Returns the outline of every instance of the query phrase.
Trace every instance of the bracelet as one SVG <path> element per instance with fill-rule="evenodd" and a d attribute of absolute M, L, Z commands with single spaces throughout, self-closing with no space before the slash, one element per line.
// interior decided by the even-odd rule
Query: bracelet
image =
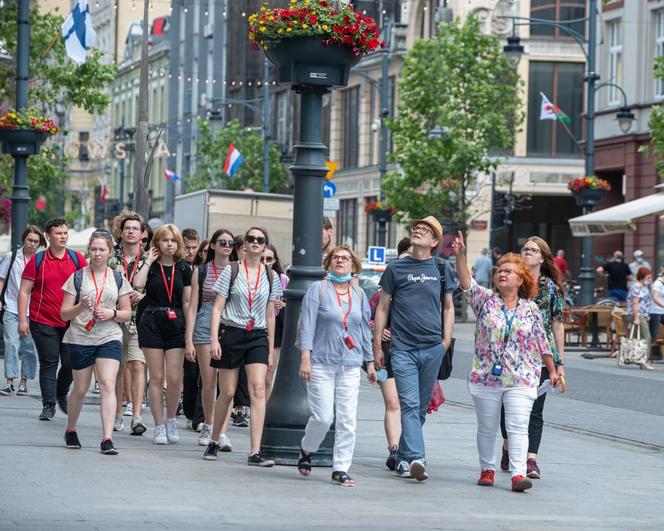
<path fill-rule="evenodd" d="M 113 313 L 114 311 L 112 319 L 116 319 L 117 315 L 117 310 L 115 309 L 114 308 Z"/>

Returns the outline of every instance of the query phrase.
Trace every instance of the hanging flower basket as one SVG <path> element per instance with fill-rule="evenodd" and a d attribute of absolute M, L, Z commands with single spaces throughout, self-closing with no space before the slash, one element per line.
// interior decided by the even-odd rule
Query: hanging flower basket
<path fill-rule="evenodd" d="M 54 122 L 49 118 L 38 115 L 34 110 L 29 109 L 18 112 L 11 110 L 4 115 L 0 117 L 0 144 L 2 142 L 3 152 L 15 156 L 24 156 L 38 154 L 42 143 L 51 135 L 55 134 L 58 129 Z"/>
<path fill-rule="evenodd" d="M 595 206 L 600 203 L 604 196 L 611 188 L 610 184 L 607 180 L 600 179 L 594 176 L 580 178 L 574 179 L 568 182 L 568 188 L 572 193 L 575 199 L 577 205 L 590 207 Z"/>
<path fill-rule="evenodd" d="M 364 208 L 365 212 L 369 214 L 376 222 L 389 222 L 393 216 L 397 211 L 396 207 L 388 205 L 381 201 L 371 201 L 366 204 Z"/>

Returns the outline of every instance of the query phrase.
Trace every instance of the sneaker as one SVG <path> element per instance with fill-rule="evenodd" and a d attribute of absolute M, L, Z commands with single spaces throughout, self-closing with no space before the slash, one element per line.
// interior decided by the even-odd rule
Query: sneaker
<path fill-rule="evenodd" d="M 7 384 L 6 388 L 0 389 L 0 395 L 5 396 L 10 396 L 14 394 L 15 392 L 15 388 L 13 384 Z"/>
<path fill-rule="evenodd" d="M 199 433 L 202 431 L 204 424 L 203 422 L 198 423 L 194 425 L 194 421 L 192 421 L 192 430 L 198 433 Z"/>
<path fill-rule="evenodd" d="M 133 417 L 133 404 L 132 402 L 128 402 L 126 406 L 124 411 L 123 414 L 125 416 Z"/>
<path fill-rule="evenodd" d="M 100 445 L 100 449 L 102 454 L 111 455 L 116 455 L 120 452 L 115 448 L 113 443 L 111 439 L 103 439 Z"/>
<path fill-rule="evenodd" d="M 177 424 L 176 419 L 167 419 L 166 424 L 166 433 L 167 439 L 169 443 L 177 443 L 179 440 L 179 436 L 177 430 Z"/>
<path fill-rule="evenodd" d="M 211 440 L 208 444 L 203 456 L 204 460 L 212 461 L 217 459 L 217 454 L 219 450 L 219 444 Z"/>
<path fill-rule="evenodd" d="M 44 405 L 41 413 L 39 417 L 40 422 L 41 421 L 52 421 L 55 415 L 55 407 L 56 406 L 47 404 L 48 405 Z"/>
<path fill-rule="evenodd" d="M 243 412 L 236 412 L 235 419 L 233 422 L 233 426 L 236 427 L 248 427 L 248 422 Z"/>
<path fill-rule="evenodd" d="M 66 448 L 75 449 L 81 449 L 81 444 L 76 431 L 65 431 L 64 437 Z"/>
<path fill-rule="evenodd" d="M 181 416 L 185 415 L 184 414 L 183 404 L 181 400 L 180 402 L 179 400 L 176 412 L 176 417 Z"/>
<path fill-rule="evenodd" d="M 219 439 L 219 450 L 223 452 L 231 452 L 232 450 L 232 446 L 230 438 L 225 434 L 221 434 L 220 438 Z"/>
<path fill-rule="evenodd" d="M 153 444 L 160 445 L 164 445 L 168 444 L 168 440 L 165 427 L 162 423 L 162 425 L 157 425 L 154 429 Z"/>
<path fill-rule="evenodd" d="M 64 396 L 60 396 L 56 397 L 56 401 L 58 406 L 65 415 L 67 415 L 67 397 L 65 394 Z"/>
<path fill-rule="evenodd" d="M 199 446 L 207 446 L 211 439 L 211 431 L 212 427 L 209 425 L 203 424 L 198 438 L 198 442 Z"/>
<path fill-rule="evenodd" d="M 541 474 L 537 464 L 536 459 L 530 457 L 527 461 L 527 477 L 533 479 L 541 479 Z"/>
<path fill-rule="evenodd" d="M 512 477 L 512 491 L 517 492 L 523 492 L 528 489 L 532 488 L 532 484 L 531 480 L 523 476 L 517 475 Z"/>
<path fill-rule="evenodd" d="M 477 485 L 482 486 L 493 486 L 494 484 L 495 470 L 483 470 L 478 481 L 477 480 Z"/>
<path fill-rule="evenodd" d="M 506 472 L 509 471 L 509 455 L 508 451 L 504 448 L 502 448 L 502 455 L 500 463 L 500 466 L 501 470 Z"/>
<path fill-rule="evenodd" d="M 232 411 L 230 415 L 230 418 L 233 426 L 235 426 L 236 421 L 237 417 L 237 413 L 234 411 Z"/>
<path fill-rule="evenodd" d="M 393 471 L 395 470 L 396 466 L 397 458 L 398 446 L 394 445 L 390 450 L 389 448 L 389 455 L 385 463 L 388 470 Z"/>
<path fill-rule="evenodd" d="M 256 454 L 249 455 L 248 460 L 248 465 L 252 466 L 267 467 L 271 467 L 275 465 L 274 461 L 269 459 L 265 459 L 259 452 L 254 453 Z"/>
<path fill-rule="evenodd" d="M 142 420 L 141 415 L 132 417 L 131 426 L 131 435 L 141 436 L 147 429 L 145 425 Z"/>
<path fill-rule="evenodd" d="M 415 459 L 410 464 L 410 476 L 420 481 L 425 481 L 428 477 L 428 472 L 427 474 L 424 461 L 419 459 Z"/>
<path fill-rule="evenodd" d="M 97 382 L 96 380 L 92 391 L 93 394 L 100 394 L 100 390 Z"/>
<path fill-rule="evenodd" d="M 18 386 L 17 396 L 28 396 L 29 394 L 29 392 L 27 386 L 28 385 L 22 384 Z"/>
<path fill-rule="evenodd" d="M 124 423 L 122 414 L 117 414 L 116 413 L 113 427 L 113 431 L 122 431 L 124 427 Z"/>
<path fill-rule="evenodd" d="M 402 478 L 410 478 L 411 476 L 409 463 L 406 461 L 400 461 L 396 466 L 395 471 L 398 476 Z"/>

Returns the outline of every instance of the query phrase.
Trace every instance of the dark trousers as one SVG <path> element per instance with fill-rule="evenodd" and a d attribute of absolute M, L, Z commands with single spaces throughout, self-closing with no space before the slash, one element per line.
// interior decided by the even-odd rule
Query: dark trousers
<path fill-rule="evenodd" d="M 543 410 L 546 397 L 546 392 L 535 400 L 531 412 L 528 431 L 529 437 L 529 442 L 528 453 L 538 454 L 543 428 Z M 508 439 L 507 432 L 505 426 L 505 414 L 504 407 L 501 406 L 501 417 L 500 422 L 501 432 L 503 439 Z M 540 385 L 545 380 L 549 378 L 548 368 L 542 366 L 540 381 Z"/>
<path fill-rule="evenodd" d="M 664 314 L 654 314 L 650 313 L 649 327 L 651 339 L 653 343 L 657 340 L 660 324 L 664 324 Z M 659 359 L 659 346 L 653 346 L 650 358 L 653 359 Z"/>
<path fill-rule="evenodd" d="M 248 385 L 246 371 L 244 365 L 241 365 L 238 377 L 238 382 L 235 393 L 233 405 L 235 408 L 244 406 L 249 407 L 250 405 L 250 399 L 248 389 Z"/>
<path fill-rule="evenodd" d="M 184 362 L 183 387 L 183 408 L 186 418 L 193 421 L 194 426 L 204 421 L 201 397 L 200 372 L 198 362 L 191 362 L 185 359 Z"/>
<path fill-rule="evenodd" d="M 54 406 L 56 402 L 56 397 L 67 397 L 72 380 L 69 348 L 61 342 L 67 327 L 57 328 L 30 320 L 30 330 L 37 349 L 40 366 L 39 371 L 39 381 L 43 404 Z M 58 364 L 62 364 L 58 372 Z"/>

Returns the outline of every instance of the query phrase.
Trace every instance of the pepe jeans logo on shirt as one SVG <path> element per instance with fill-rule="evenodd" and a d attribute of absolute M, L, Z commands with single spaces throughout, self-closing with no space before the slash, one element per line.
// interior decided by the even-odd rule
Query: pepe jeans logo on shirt
<path fill-rule="evenodd" d="M 408 277 L 408 281 L 411 282 L 418 282 L 423 283 L 429 281 L 438 281 L 438 278 L 434 276 L 428 276 L 424 274 L 417 275 L 409 274 Z"/>

